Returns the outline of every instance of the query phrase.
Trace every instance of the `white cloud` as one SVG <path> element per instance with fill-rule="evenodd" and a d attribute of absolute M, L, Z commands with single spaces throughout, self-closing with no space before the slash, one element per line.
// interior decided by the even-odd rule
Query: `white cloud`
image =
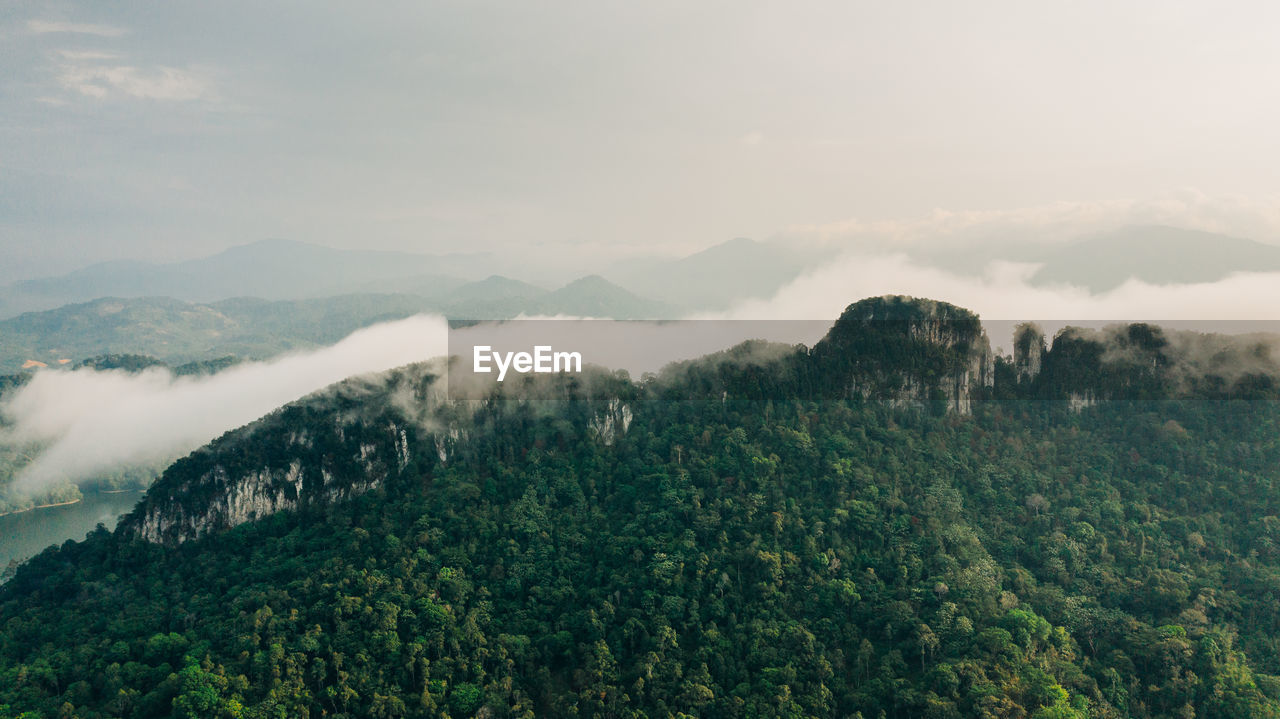
<path fill-rule="evenodd" d="M 9 397 L 0 410 L 14 427 L 0 439 L 15 443 L 38 442 L 48 446 L 24 469 L 15 481 L 20 490 L 33 490 L 54 481 L 83 481 L 108 468 L 126 466 L 148 467 L 170 462 L 230 430 L 243 425 L 288 402 L 354 375 L 376 372 L 443 355 L 447 346 L 444 319 L 419 316 L 362 329 L 330 347 L 262 362 L 239 365 L 209 377 L 174 377 L 162 369 L 135 374 L 87 370 L 38 372 L 27 385 Z"/>
<path fill-rule="evenodd" d="M 162 465 L 292 400 L 353 375 L 379 371 L 445 354 L 448 343 L 443 319 L 423 316 L 367 327 L 329 348 L 235 367 L 210 377 L 176 378 L 164 370 L 141 373 L 42 370 L 0 408 L 13 428 L 0 441 L 42 443 L 48 447 L 19 475 L 20 488 L 31 490 L 55 481 L 81 481 L 112 467 Z M 996 262 L 981 276 L 968 276 L 914 263 L 903 255 L 846 255 L 786 285 L 771 299 L 746 302 L 726 313 L 703 315 L 700 319 L 833 321 L 848 304 L 873 295 L 902 294 L 945 301 L 977 312 L 987 324 L 994 345 L 1007 348 L 1012 324 L 1001 320 L 1038 320 L 1051 329 L 1064 323 L 1095 324 L 1104 321 L 1280 320 L 1280 273 L 1239 273 L 1214 282 L 1157 286 L 1133 280 L 1102 294 L 1070 286 L 1045 287 L 1029 284 L 1034 265 Z M 591 360 L 610 366 L 629 366 L 633 373 L 657 368 L 669 361 L 713 351 L 758 334 L 759 325 L 711 327 L 719 331 L 753 333 L 741 336 L 711 336 L 706 326 L 682 323 L 647 327 L 629 323 L 602 323 L 592 334 L 603 350 Z M 813 342 L 827 324 L 792 323 L 783 329 L 814 333 L 812 337 L 769 337 L 776 340 Z M 614 340 L 609 331 L 626 332 Z"/>
<path fill-rule="evenodd" d="M 119 37 L 126 33 L 125 29 L 114 26 L 99 24 L 73 23 L 57 21 L 49 21 L 33 19 L 28 21 L 27 26 L 28 32 L 32 34 L 51 34 L 55 33 L 82 34 L 104 37 Z"/>
<path fill-rule="evenodd" d="M 1279 321 L 1280 313 L 1280 273 L 1238 273 L 1213 282 L 1155 285 L 1132 279 L 1113 290 L 1095 294 L 1083 288 L 1068 286 L 1043 287 L 1029 283 L 1036 265 L 1001 262 L 992 263 L 981 277 L 953 273 L 944 269 L 916 264 L 903 255 L 848 254 L 786 285 L 771 299 L 746 301 L 727 313 L 706 316 L 734 319 L 835 319 L 849 304 L 868 297 L 897 294 L 945 301 L 975 312 L 986 322 L 1017 321 L 1035 320 L 1057 328 L 1070 323 L 1091 324 L 1124 321 L 1202 321 L 1208 323 L 1241 320 Z M 1008 337 L 992 335 L 993 344 L 1007 346 Z"/>
<path fill-rule="evenodd" d="M 87 50 L 70 50 L 65 49 L 57 51 L 58 56 L 71 61 L 90 61 L 115 59 L 121 57 L 117 54 L 108 52 Z"/>
<path fill-rule="evenodd" d="M 109 50 L 72 47 L 49 50 L 49 56 L 54 60 L 52 68 L 57 85 L 63 89 L 82 96 L 97 98 L 122 97 L 167 101 L 188 101 L 211 98 L 214 94 L 208 71 L 197 68 L 129 63 L 124 54 Z M 33 20 L 27 24 L 32 33 L 75 33 L 114 37 L 124 34 L 122 29 L 109 26 L 62 23 Z"/>
<path fill-rule="evenodd" d="M 200 99 L 211 95 L 211 85 L 206 79 L 191 71 L 163 66 L 147 69 L 126 65 L 110 66 L 79 63 L 63 65 L 58 77 L 59 83 L 65 88 L 86 96 L 104 98 L 114 94 L 119 94 L 136 98 L 175 101 L 187 101 Z"/>

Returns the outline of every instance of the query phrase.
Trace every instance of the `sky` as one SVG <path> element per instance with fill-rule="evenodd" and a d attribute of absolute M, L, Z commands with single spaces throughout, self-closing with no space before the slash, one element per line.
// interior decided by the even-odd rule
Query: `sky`
<path fill-rule="evenodd" d="M 683 254 L 740 236 L 786 240 L 853 227 L 926 226 L 943 219 L 1017 215 L 1038 208 L 1148 207 L 1171 198 L 1213 198 L 1214 204 L 1274 218 L 1279 202 L 1280 112 L 1280 6 L 1271 3 L 1135 2 L 610 2 L 331 2 L 107 3 L 11 0 L 0 7 L 0 254 L 0 283 L 114 259 L 178 260 L 273 236 L 328 245 L 433 252 L 482 251 L 610 259 L 654 253 Z"/>

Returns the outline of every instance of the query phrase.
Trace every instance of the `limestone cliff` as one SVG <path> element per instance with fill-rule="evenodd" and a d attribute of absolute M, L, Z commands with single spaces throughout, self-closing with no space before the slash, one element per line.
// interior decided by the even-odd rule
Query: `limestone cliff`
<path fill-rule="evenodd" d="M 170 466 L 116 530 L 158 543 L 176 544 L 285 511 L 321 505 L 366 493 L 409 470 L 426 470 L 433 459 L 418 452 L 427 430 L 420 417 L 411 416 L 404 396 L 427 388 L 434 378 L 421 367 L 409 367 L 378 378 L 356 378 L 285 407 L 245 427 L 233 431 Z"/>
<path fill-rule="evenodd" d="M 849 306 L 824 338 L 809 353 L 816 386 L 825 387 L 824 395 L 832 398 L 885 400 L 898 404 L 941 401 L 952 411 L 969 413 L 973 399 L 981 398 L 994 382 L 995 357 L 976 314 L 943 302 L 899 296 L 887 296 L 864 300 Z"/>

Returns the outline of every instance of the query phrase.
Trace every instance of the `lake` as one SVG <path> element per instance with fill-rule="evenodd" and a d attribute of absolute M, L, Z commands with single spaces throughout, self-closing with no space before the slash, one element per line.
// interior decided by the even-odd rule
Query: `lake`
<path fill-rule="evenodd" d="M 63 543 L 68 539 L 82 540 L 100 522 L 110 529 L 114 528 L 119 516 L 128 513 L 142 497 L 144 490 L 132 490 L 115 493 L 97 492 L 85 490 L 81 501 L 74 504 L 36 509 L 0 517 L 0 572 L 13 559 L 23 560 L 35 555 L 50 545 Z"/>

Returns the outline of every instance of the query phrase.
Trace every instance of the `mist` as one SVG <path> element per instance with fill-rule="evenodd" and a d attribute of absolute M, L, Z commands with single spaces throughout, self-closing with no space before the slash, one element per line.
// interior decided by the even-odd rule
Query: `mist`
<path fill-rule="evenodd" d="M 85 482 L 109 467 L 163 466 L 232 429 L 242 426 L 291 401 L 352 376 L 382 371 L 446 353 L 445 321 L 439 317 L 422 315 L 363 328 L 330 347 L 237 366 L 206 377 L 175 377 L 166 369 L 151 369 L 135 374 L 112 370 L 41 371 L 0 406 L 0 414 L 10 426 L 0 440 L 9 443 L 38 443 L 46 448 L 16 475 L 12 489 L 31 494 L 58 482 Z"/>
<path fill-rule="evenodd" d="M 769 299 L 745 301 L 728 312 L 698 315 L 710 319 L 812 319 L 833 320 L 852 302 L 870 296 L 897 294 L 942 300 L 970 310 L 981 316 L 994 347 L 1010 348 L 1013 326 L 1020 321 L 1038 321 L 1049 337 L 1066 325 L 1100 327 L 1117 322 L 1145 321 L 1197 331 L 1238 332 L 1280 328 L 1280 273 L 1238 273 L 1213 282 L 1157 285 L 1131 279 L 1110 292 L 1095 293 L 1072 285 L 1036 286 L 1029 281 L 1038 266 L 1030 263 L 992 262 L 981 276 L 959 274 L 914 262 L 904 255 L 872 255 L 848 254 L 791 282 Z"/>
<path fill-rule="evenodd" d="M 9 489 L 19 494 L 35 494 L 56 484 L 89 482 L 111 470 L 161 468 L 232 429 L 248 424 L 281 406 L 343 380 L 448 355 L 451 340 L 443 317 L 421 315 L 367 327 L 328 347 L 261 362 L 239 364 L 208 377 L 176 377 L 166 368 L 151 368 L 138 373 L 84 368 L 71 371 L 41 370 L 0 404 L 0 416 L 8 426 L 0 435 L 0 443 L 41 448 L 32 461 L 17 473 Z M 670 362 L 698 357 L 755 338 L 814 342 L 826 327 L 820 323 L 676 322 L 671 323 L 623 322 L 562 317 L 486 324 L 454 330 L 453 341 L 468 339 L 516 347 L 553 342 L 582 349 L 592 364 L 639 374 L 659 370 Z"/>
<path fill-rule="evenodd" d="M 520 322 L 455 330 L 455 339 L 474 334 L 496 345 L 546 342 L 545 331 L 560 332 L 567 342 L 589 337 L 585 362 L 638 374 L 754 339 L 813 344 L 848 304 L 871 295 L 902 294 L 947 301 L 980 314 L 996 350 L 1010 348 L 1015 322 L 1037 320 L 1049 337 L 1066 325 L 1100 328 L 1116 322 L 1150 321 L 1172 329 L 1234 333 L 1275 330 L 1280 297 L 1280 273 L 1239 273 L 1211 283 L 1157 285 L 1131 280 L 1112 291 L 1096 294 L 1075 286 L 1033 286 L 1029 281 L 1037 266 L 996 261 L 979 277 L 916 264 L 904 255 L 847 255 L 786 285 L 770 299 L 746 301 L 727 312 L 692 315 L 695 320 L 752 320 L 756 322 L 609 322 L 561 319 L 541 326 Z M 119 371 L 41 371 L 0 405 L 0 414 L 8 425 L 0 442 L 45 447 L 16 477 L 12 489 L 30 494 L 58 483 L 88 481 L 110 468 L 163 466 L 226 432 L 250 422 L 291 401 L 352 376 L 382 371 L 449 354 L 449 333 L 444 318 L 422 315 L 361 329 L 331 347 L 233 367 L 208 377 L 176 377 L 163 368 L 132 374 Z M 1179 354 L 1202 355 L 1194 339 L 1178 338 Z M 1222 355 L 1213 364 L 1222 370 Z"/>

